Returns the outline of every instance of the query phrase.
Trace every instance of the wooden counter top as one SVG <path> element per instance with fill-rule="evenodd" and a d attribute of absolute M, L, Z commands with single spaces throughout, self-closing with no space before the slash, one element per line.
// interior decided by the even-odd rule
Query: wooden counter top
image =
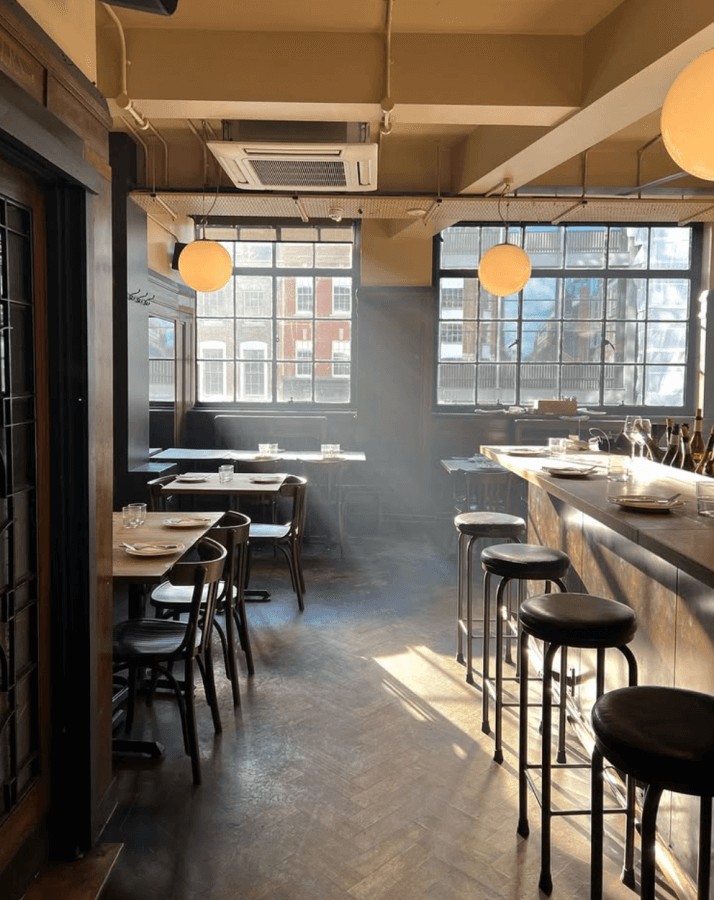
<path fill-rule="evenodd" d="M 679 491 L 685 506 L 662 513 L 624 509 L 607 501 L 607 453 L 574 453 L 567 456 L 565 461 L 597 465 L 596 470 L 585 479 L 564 478 L 548 474 L 542 467 L 551 461 L 547 454 L 526 457 L 509 455 L 507 446 L 481 446 L 481 452 L 526 480 L 606 526 L 627 539 L 651 551 L 710 587 L 714 588 L 714 520 L 699 516 L 696 511 L 695 484 L 705 477 L 661 466 L 644 459 L 634 459 L 632 492 L 655 493 L 667 496 Z"/>

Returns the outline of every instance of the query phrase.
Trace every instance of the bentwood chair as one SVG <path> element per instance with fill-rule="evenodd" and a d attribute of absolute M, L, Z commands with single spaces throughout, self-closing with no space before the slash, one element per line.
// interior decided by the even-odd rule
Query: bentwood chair
<path fill-rule="evenodd" d="M 279 493 L 280 497 L 291 502 L 290 516 L 284 524 L 251 522 L 249 536 L 251 550 L 258 544 L 268 545 L 281 550 L 287 560 L 293 589 L 296 594 L 300 611 L 304 611 L 304 600 L 305 584 L 302 567 L 301 552 L 305 526 L 307 479 L 300 476 L 288 475 L 281 486 Z"/>
<path fill-rule="evenodd" d="M 149 510 L 153 512 L 166 510 L 171 501 L 171 497 L 162 494 L 162 488 L 176 479 L 176 475 L 168 475 L 156 478 L 147 482 L 147 486 L 149 489 Z"/>
<path fill-rule="evenodd" d="M 244 585 L 247 569 L 247 559 L 250 518 L 242 513 L 228 510 L 209 532 L 208 536 L 226 548 L 227 556 L 222 579 L 219 585 L 213 624 L 220 638 L 224 656 L 226 674 L 231 682 L 234 706 L 238 707 L 240 703 L 238 672 L 236 661 L 236 630 L 241 649 L 245 655 L 249 675 L 255 674 L 245 609 Z M 173 584 L 169 581 L 163 583 L 152 591 L 150 601 L 158 618 L 178 620 L 190 611 L 192 599 L 191 587 Z"/>
<path fill-rule="evenodd" d="M 195 546 L 198 561 L 178 561 L 169 572 L 169 580 L 172 585 L 191 588 L 191 603 L 187 622 L 150 618 L 130 619 L 116 624 L 113 635 L 113 664 L 115 672 L 128 670 L 128 702 L 125 731 L 130 732 L 133 721 L 138 670 L 146 668 L 163 675 L 174 690 L 180 713 L 186 753 L 191 757 L 194 784 L 200 784 L 201 776 L 194 698 L 194 662 L 199 666 L 216 733 L 222 731 L 215 685 L 211 647 L 211 635 L 219 583 L 227 556 L 226 548 L 212 539 L 203 537 Z M 172 665 L 184 662 L 184 675 L 181 684 L 171 672 Z"/>

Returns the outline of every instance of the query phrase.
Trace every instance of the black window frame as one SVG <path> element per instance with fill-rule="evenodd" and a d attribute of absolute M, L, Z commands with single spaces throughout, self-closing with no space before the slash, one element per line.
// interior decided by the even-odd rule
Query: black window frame
<path fill-rule="evenodd" d="M 351 413 L 357 409 L 357 369 L 359 326 L 359 290 L 361 283 L 361 224 L 359 220 L 344 219 L 339 224 L 329 219 L 317 219 L 304 223 L 291 219 L 280 218 L 276 219 L 212 217 L 205 230 L 205 238 L 223 241 L 223 237 L 211 235 L 230 229 L 264 229 L 279 232 L 301 230 L 352 228 L 352 268 L 304 268 L 278 267 L 274 251 L 272 265 L 252 268 L 233 266 L 233 277 L 243 275 L 268 275 L 275 278 L 328 277 L 353 279 L 350 313 L 339 313 L 350 319 L 350 376 L 340 376 L 340 381 L 349 381 L 349 400 L 345 402 L 307 401 L 297 399 L 277 400 L 278 366 L 283 360 L 274 351 L 265 361 L 270 368 L 270 398 L 255 401 L 237 400 L 226 401 L 199 399 L 200 363 L 204 360 L 199 355 L 199 317 L 197 307 L 194 334 L 194 365 L 196 384 L 195 407 L 202 410 L 233 411 L 278 411 L 282 414 L 316 412 Z M 313 365 L 320 363 L 332 364 L 332 360 L 316 360 L 314 356 L 316 348 L 315 322 L 339 318 L 334 312 L 329 318 L 317 317 L 317 292 L 313 289 L 312 313 L 294 316 L 294 321 L 313 323 Z M 274 347 L 277 342 L 277 291 L 274 291 L 271 317 L 265 319 L 272 323 L 272 338 Z M 238 363 L 234 348 L 233 363 Z M 314 241 L 314 245 L 331 242 Z M 238 319 L 234 311 L 233 322 Z M 295 360 L 296 365 L 305 362 Z"/>
<path fill-rule="evenodd" d="M 703 226 L 699 223 L 690 223 L 683 227 L 676 222 L 578 222 L 560 224 L 566 231 L 570 228 L 666 228 L 687 227 L 691 233 L 691 252 L 689 269 L 647 269 L 607 268 L 607 255 L 605 268 L 567 268 L 564 263 L 562 268 L 533 268 L 531 278 L 562 278 L 583 277 L 602 280 L 607 285 L 607 279 L 619 278 L 655 280 L 662 277 L 685 278 L 690 281 L 690 288 L 688 316 L 682 320 L 687 325 L 687 334 L 683 402 L 681 406 L 646 406 L 642 404 L 595 404 L 585 401 L 578 404 L 594 411 L 622 415 L 646 409 L 652 416 L 693 414 L 695 406 L 697 360 L 702 351 L 697 323 L 699 315 L 702 284 Z M 441 319 L 440 282 L 443 277 L 478 279 L 478 268 L 441 268 L 442 231 L 433 238 L 434 338 L 433 343 L 434 351 L 432 407 L 436 414 L 463 413 L 478 409 L 501 408 L 505 406 L 524 406 L 519 397 L 521 360 L 519 343 L 516 364 L 516 382 L 514 403 L 507 402 L 490 404 L 479 402 L 476 387 L 474 401 L 460 404 L 439 402 L 440 326 L 446 319 Z M 451 227 L 504 228 L 504 221 L 469 221 L 456 222 Z M 519 222 L 507 226 L 509 235 L 518 230 L 522 247 L 526 228 L 547 225 L 551 223 Z M 518 335 L 520 340 L 523 318 L 523 290 L 518 295 Z M 601 361 L 595 365 L 602 366 L 599 393 L 602 400 L 605 362 Z M 606 320 L 607 292 L 605 289 L 603 305 L 603 324 Z M 479 361 L 463 364 L 473 366 L 477 378 Z M 562 356 L 556 364 L 562 366 Z"/>

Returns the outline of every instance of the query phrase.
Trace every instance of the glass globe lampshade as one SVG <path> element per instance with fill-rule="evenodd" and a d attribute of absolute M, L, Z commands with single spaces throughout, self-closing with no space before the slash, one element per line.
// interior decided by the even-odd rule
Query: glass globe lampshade
<path fill-rule="evenodd" d="M 701 179 L 714 180 L 714 118 L 711 111 L 714 106 L 714 50 L 710 50 L 691 62 L 676 78 L 666 95 L 661 116 L 661 131 L 663 142 L 672 159 L 685 171 Z"/>
<path fill-rule="evenodd" d="M 480 261 L 478 269 L 478 277 L 482 285 L 492 294 L 496 296 L 509 296 L 520 291 L 529 280 L 531 272 L 531 262 L 526 252 L 521 248 L 511 244 L 504 243 L 495 245 L 484 254 Z"/>
<path fill-rule="evenodd" d="M 186 245 L 179 255 L 178 264 L 179 273 L 188 286 L 199 292 L 210 292 L 218 290 L 226 284 L 232 275 L 232 262 L 230 254 L 220 243 L 205 239 L 198 239 Z"/>

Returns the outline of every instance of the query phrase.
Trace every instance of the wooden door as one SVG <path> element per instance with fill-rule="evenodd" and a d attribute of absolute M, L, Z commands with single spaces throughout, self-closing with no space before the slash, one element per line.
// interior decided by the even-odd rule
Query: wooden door
<path fill-rule="evenodd" d="M 39 863 L 46 851 L 45 824 L 49 801 L 49 578 L 46 570 L 49 558 L 48 407 L 46 361 L 44 225 L 45 217 L 42 188 L 34 179 L 0 160 L 0 873 L 20 849 Z"/>

